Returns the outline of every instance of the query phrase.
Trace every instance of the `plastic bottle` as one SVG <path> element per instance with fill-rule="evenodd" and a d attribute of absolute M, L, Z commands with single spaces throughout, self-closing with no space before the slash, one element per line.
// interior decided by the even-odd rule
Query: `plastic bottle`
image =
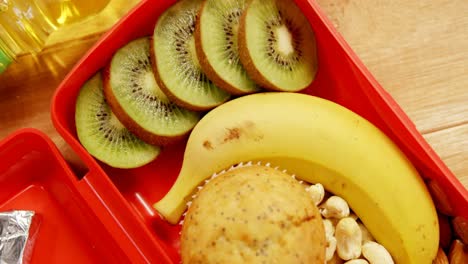
<path fill-rule="evenodd" d="M 73 23 L 98 13 L 108 4 L 110 0 L 0 0 L 0 74 L 15 60 L 18 55 L 26 53 L 36 53 L 42 50 L 49 35 L 56 30 L 62 25 Z"/>

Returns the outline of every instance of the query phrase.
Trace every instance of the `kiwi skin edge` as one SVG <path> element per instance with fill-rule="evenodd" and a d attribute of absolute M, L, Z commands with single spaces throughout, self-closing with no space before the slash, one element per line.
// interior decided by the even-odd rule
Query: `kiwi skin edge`
<path fill-rule="evenodd" d="M 134 121 L 125 111 L 119 103 L 113 93 L 112 89 L 110 85 L 110 63 L 104 67 L 102 71 L 103 81 L 103 90 L 104 96 L 106 100 L 112 111 L 118 119 L 128 130 L 134 134 L 143 141 L 149 144 L 157 146 L 165 146 L 172 145 L 187 138 L 191 130 L 190 130 L 183 134 L 172 136 L 164 136 L 156 135 L 146 130 Z"/>
<path fill-rule="evenodd" d="M 253 61 L 249 55 L 247 44 L 246 27 L 246 18 L 248 11 L 251 6 L 251 2 L 250 0 L 240 19 L 238 34 L 238 45 L 240 60 L 242 64 L 247 72 L 250 78 L 256 82 L 259 85 L 267 90 L 274 91 L 282 92 L 285 91 L 276 86 L 265 78 L 261 73 L 255 66 Z M 306 86 L 300 89 L 296 89 L 297 92 L 304 89 L 308 87 Z"/>
<path fill-rule="evenodd" d="M 259 85 L 264 88 L 268 90 L 277 91 L 283 91 L 271 83 L 259 72 L 255 66 L 253 61 L 249 55 L 248 56 L 249 52 L 247 47 L 246 32 L 246 16 L 250 7 L 250 2 L 249 2 L 240 19 L 238 33 L 238 46 L 240 59 L 241 63 L 244 67 L 251 79 L 255 81 Z"/>
<path fill-rule="evenodd" d="M 220 102 L 219 104 L 206 107 L 193 105 L 187 102 L 180 99 L 176 96 L 166 87 L 164 83 L 161 79 L 158 72 L 158 69 L 156 61 L 156 56 L 154 50 L 154 43 L 152 35 L 150 38 L 150 55 L 151 63 L 156 82 L 165 95 L 169 98 L 169 100 L 173 102 L 177 105 L 183 108 L 185 108 L 189 110 L 201 112 L 205 111 L 210 110 L 224 103 L 225 102 Z"/>
<path fill-rule="evenodd" d="M 205 1 L 198 12 L 198 18 L 196 22 L 195 30 L 194 34 L 195 38 L 195 42 L 196 52 L 202 70 L 206 75 L 215 85 L 233 95 L 244 95 L 256 92 L 254 91 L 248 92 L 240 90 L 230 84 L 218 75 L 209 62 L 205 53 L 202 48 L 201 29 L 201 16 L 204 8 L 207 2 Z"/>

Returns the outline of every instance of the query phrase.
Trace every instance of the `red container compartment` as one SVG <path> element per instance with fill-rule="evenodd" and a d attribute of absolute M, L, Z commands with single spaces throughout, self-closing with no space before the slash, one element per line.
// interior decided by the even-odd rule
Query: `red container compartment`
<path fill-rule="evenodd" d="M 151 205 L 162 197 L 174 182 L 181 166 L 184 147 L 184 142 L 176 146 L 165 148 L 157 160 L 141 168 L 126 170 L 111 168 L 94 159 L 80 144 L 76 135 L 74 115 L 76 98 L 80 89 L 84 82 L 107 64 L 116 50 L 137 37 L 151 35 L 159 15 L 176 1 L 147 0 L 142 2 L 109 31 L 83 58 L 68 75 L 57 90 L 52 102 L 52 119 L 57 130 L 86 164 L 89 171 L 72 184 L 82 187 L 81 193 L 88 196 L 92 213 L 99 219 L 91 218 L 95 223 L 104 227 L 133 263 L 145 262 L 158 263 L 178 263 L 180 259 L 178 252 L 179 245 L 178 234 L 181 227 L 170 225 L 161 219 Z M 319 69 L 315 82 L 303 92 L 332 100 L 354 111 L 369 120 L 382 130 L 405 152 L 424 178 L 435 180 L 447 193 L 457 215 L 468 217 L 468 193 L 418 132 L 413 124 L 389 94 L 379 85 L 321 11 L 317 3 L 312 0 L 295 0 L 298 5 L 307 17 L 316 35 L 319 61 Z"/>
<path fill-rule="evenodd" d="M 26 129 L 12 135 L 0 143 L 0 211 L 21 210 L 30 210 L 35 211 L 39 221 L 38 229 L 31 257 L 31 263 L 113 263 L 129 261 L 122 249 L 109 233 L 104 223 L 89 209 L 93 202 L 81 194 L 76 184 L 77 180 L 51 141 L 39 131 Z"/>

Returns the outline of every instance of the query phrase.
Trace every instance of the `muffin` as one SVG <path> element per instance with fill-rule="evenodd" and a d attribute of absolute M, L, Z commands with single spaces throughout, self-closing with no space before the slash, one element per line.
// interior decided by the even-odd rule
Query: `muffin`
<path fill-rule="evenodd" d="M 312 202 L 309 195 L 301 184 L 287 174 L 267 166 L 253 165 L 236 168 L 226 172 L 213 179 L 203 187 L 191 204 L 184 219 L 181 236 L 181 253 L 182 263 L 188 264 L 197 263 L 209 264 L 214 263 L 279 263 L 283 264 L 292 263 L 324 263 L 326 243 L 322 219 L 317 208 Z"/>

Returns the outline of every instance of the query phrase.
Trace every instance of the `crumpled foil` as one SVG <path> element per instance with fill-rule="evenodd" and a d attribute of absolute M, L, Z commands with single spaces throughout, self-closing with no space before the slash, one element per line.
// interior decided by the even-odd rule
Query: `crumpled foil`
<path fill-rule="evenodd" d="M 34 242 L 34 236 L 36 227 L 35 212 L 30 211 L 14 210 L 16 211 L 0 212 L 0 264 L 20 264 L 27 263 L 29 258 L 30 252 Z"/>

